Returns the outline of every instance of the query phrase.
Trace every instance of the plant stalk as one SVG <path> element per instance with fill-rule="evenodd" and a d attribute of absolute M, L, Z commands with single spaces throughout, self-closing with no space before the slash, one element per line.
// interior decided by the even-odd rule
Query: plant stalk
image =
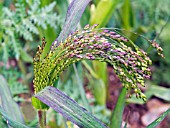
<path fill-rule="evenodd" d="M 44 110 L 38 110 L 38 112 L 39 124 L 40 128 L 46 128 L 46 111 Z"/>
<path fill-rule="evenodd" d="M 122 123 L 122 118 L 125 105 L 126 97 L 127 89 L 124 87 L 123 87 L 121 92 L 118 98 L 118 100 L 114 110 L 112 114 L 110 128 L 120 128 Z"/>

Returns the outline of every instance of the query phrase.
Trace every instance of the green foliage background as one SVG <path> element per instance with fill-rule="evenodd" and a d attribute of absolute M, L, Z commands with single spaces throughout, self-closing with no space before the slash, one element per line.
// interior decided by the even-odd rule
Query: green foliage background
<path fill-rule="evenodd" d="M 0 2 L 0 73 L 4 76 L 7 81 L 15 101 L 20 103 L 25 102 L 25 98 L 21 98 L 19 94 L 27 93 L 28 94 L 32 94 L 32 88 L 33 70 L 32 59 L 35 54 L 37 47 L 40 43 L 42 37 L 45 37 L 48 45 L 46 46 L 47 52 L 49 49 L 51 44 L 58 35 L 62 27 L 70 0 L 5 0 Z M 153 74 L 149 86 L 153 85 L 153 84 L 159 87 L 159 85 L 166 85 L 169 89 L 170 85 L 170 38 L 169 34 L 170 26 L 170 13 L 169 9 L 170 5 L 170 0 L 118 0 L 93 0 L 84 12 L 80 23 L 78 26 L 79 28 L 84 27 L 85 24 L 90 24 L 99 23 L 101 27 L 114 27 L 128 30 L 126 31 L 121 31 L 133 40 L 137 44 L 147 52 L 153 61 Z M 106 102 L 109 98 L 108 93 L 108 88 L 107 65 L 102 63 L 85 61 L 87 62 L 77 63 L 77 68 L 78 74 L 82 83 L 87 84 L 85 93 L 87 89 L 92 90 L 93 98 L 87 98 L 89 104 L 94 104 L 89 107 L 95 116 L 108 125 L 110 122 L 111 111 L 106 108 Z M 54 82 L 56 87 L 64 92 L 80 104 L 86 104 L 81 93 L 81 86 L 76 77 L 76 73 L 72 65 L 60 77 L 58 81 Z M 69 123 L 59 115 L 50 110 L 48 114 L 48 124 L 52 127 L 66 127 L 64 126 L 72 127 L 73 124 Z M 152 48 L 150 49 L 148 42 L 139 36 L 133 33 L 134 32 L 143 35 L 149 39 L 155 40 L 163 47 L 165 56 L 166 59 L 161 59 Z M 37 123 L 36 119 L 26 123 L 33 126 Z M 168 102 L 166 95 L 162 98 L 159 94 L 156 96 Z M 4 126 L 4 122 L 0 120 L 0 126 Z M 55 123 L 51 120 L 56 119 Z M 101 72 L 97 72 L 99 68 Z M 99 87 L 104 89 L 99 90 Z M 136 102 L 133 100 L 129 102 Z"/>

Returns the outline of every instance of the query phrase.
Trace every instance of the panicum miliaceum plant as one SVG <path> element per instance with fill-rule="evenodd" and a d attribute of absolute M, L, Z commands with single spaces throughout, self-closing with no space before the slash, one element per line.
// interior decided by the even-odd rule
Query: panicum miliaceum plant
<path fill-rule="evenodd" d="M 146 96 L 140 91 L 139 85 L 144 86 L 144 78 L 149 79 L 151 75 L 151 71 L 149 67 L 152 63 L 146 52 L 145 52 L 137 46 L 130 40 L 114 31 L 107 29 L 98 29 L 96 24 L 92 26 L 86 25 L 83 30 L 78 30 L 68 36 L 64 42 L 59 42 L 55 41 L 51 47 L 51 49 L 43 59 L 42 56 L 43 51 L 46 43 L 44 37 L 42 41 L 42 46 L 38 46 L 38 50 L 34 59 L 34 75 L 35 73 L 34 82 L 35 95 L 36 94 L 47 86 L 52 86 L 55 81 L 64 70 L 70 65 L 79 61 L 84 60 L 97 60 L 102 62 L 106 62 L 110 63 L 113 67 L 115 72 L 120 79 L 124 87 L 128 90 L 130 94 L 134 92 L 137 98 L 141 98 L 146 102 Z M 47 107 L 41 102 L 37 99 L 33 97 L 32 101 L 34 106 L 38 109 L 46 109 Z M 159 55 L 163 56 L 162 52 L 163 52 L 162 48 L 155 42 L 151 42 L 152 46 L 155 47 Z M 133 47 L 129 47 L 129 43 L 131 46 Z"/>

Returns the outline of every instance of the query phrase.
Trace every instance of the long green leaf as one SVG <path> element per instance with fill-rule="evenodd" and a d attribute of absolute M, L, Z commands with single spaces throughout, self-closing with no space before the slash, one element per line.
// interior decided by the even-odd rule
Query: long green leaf
<path fill-rule="evenodd" d="M 121 9 L 121 14 L 120 12 L 121 16 L 120 14 L 122 22 L 122 28 L 127 29 L 125 30 L 130 30 L 131 28 L 132 26 L 133 28 L 134 22 L 134 21 L 132 9 L 131 5 L 130 0 L 124 0 L 124 2 Z"/>
<path fill-rule="evenodd" d="M 69 34 L 73 32 L 76 28 L 78 23 L 79 23 L 81 17 L 86 7 L 90 1 L 91 0 L 73 0 L 69 6 L 68 9 L 66 17 L 65 22 L 64 24 L 61 32 L 56 40 L 58 44 L 62 41 L 64 41 Z M 55 43 L 54 41 L 53 44 Z"/>
<path fill-rule="evenodd" d="M 0 98 L 1 100 L 0 105 L 7 115 L 8 117 L 9 115 L 12 119 L 21 123 L 24 123 L 23 117 L 19 107 L 16 103 L 12 98 L 12 96 L 8 87 L 8 85 L 5 79 L 1 74 L 0 77 Z"/>
<path fill-rule="evenodd" d="M 122 117 L 125 104 L 126 94 L 127 90 L 126 92 L 126 88 L 122 88 L 122 92 L 120 94 L 115 108 L 112 114 L 112 116 L 111 121 L 110 128 L 120 128 L 122 123 Z"/>
<path fill-rule="evenodd" d="M 90 20 L 90 24 L 99 24 L 98 28 L 99 27 L 102 27 L 106 25 L 111 17 L 114 10 L 115 10 L 116 6 L 119 2 L 121 0 L 102 0 L 98 3 L 97 7 Z"/>
<path fill-rule="evenodd" d="M 170 108 L 166 111 L 158 118 L 149 125 L 148 124 L 147 128 L 154 128 L 160 124 L 163 119 L 167 116 L 170 111 Z"/>
<path fill-rule="evenodd" d="M 97 69 L 94 71 L 86 61 L 82 61 L 82 62 L 86 68 L 90 73 L 93 77 L 93 79 L 89 76 L 88 75 L 89 82 L 93 89 L 93 93 L 97 104 L 104 106 L 105 106 L 106 102 L 106 89 L 107 89 L 105 85 L 106 85 L 104 79 L 100 79 L 104 77 L 100 76 L 100 77 L 98 76 L 99 74 L 95 74 L 99 72 L 96 72 Z M 103 75 L 107 74 L 102 71 L 106 71 L 107 70 L 102 68 L 104 67 L 100 68 L 103 70 L 98 70 L 102 72 L 100 74 L 103 73 Z M 97 66 L 102 66 L 103 63 L 95 63 L 99 65 Z"/>
<path fill-rule="evenodd" d="M 60 113 L 66 118 L 79 126 L 79 127 L 84 128 L 107 128 L 107 126 L 100 121 L 84 108 L 77 104 L 77 102 L 76 102 L 70 98 L 62 92 L 57 89 L 57 88 L 50 86 L 49 86 L 45 88 L 41 91 L 39 92 L 34 96 L 46 104 L 51 107 L 56 111 Z"/>
<path fill-rule="evenodd" d="M 95 72 L 99 77 L 100 78 L 102 79 L 106 87 L 107 90 L 108 85 L 108 81 L 107 68 L 107 63 L 104 62 L 94 61 L 92 62 L 93 66 Z"/>
<path fill-rule="evenodd" d="M 7 128 L 7 126 L 6 122 L 4 122 L 3 118 L 0 113 L 0 128 Z"/>
<path fill-rule="evenodd" d="M 96 101 L 99 105 L 104 106 L 106 105 L 106 90 L 105 85 L 102 79 L 93 79 L 95 80 L 91 80 L 90 82 L 92 85 L 93 89 L 93 93 Z"/>
<path fill-rule="evenodd" d="M 4 111 L 3 110 L 0 106 L 0 114 L 1 112 L 3 116 L 9 125 L 15 128 L 30 128 L 25 125 L 19 122 L 12 119 L 9 114 L 8 114 Z M 12 111 L 12 108 L 11 109 Z"/>

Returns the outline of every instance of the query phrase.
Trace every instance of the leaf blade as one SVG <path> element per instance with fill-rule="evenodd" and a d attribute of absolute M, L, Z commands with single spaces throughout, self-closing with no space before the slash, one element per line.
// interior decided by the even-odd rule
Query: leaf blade
<path fill-rule="evenodd" d="M 121 127 L 122 119 L 123 112 L 125 104 L 126 94 L 127 90 L 126 92 L 126 88 L 122 88 L 122 90 L 118 98 L 118 100 L 115 108 L 112 114 L 111 122 L 110 127 L 111 128 L 120 128 Z"/>
<path fill-rule="evenodd" d="M 0 106 L 2 107 L 3 111 L 5 111 L 7 114 L 8 116 L 9 114 L 12 119 L 21 123 L 24 123 L 24 120 L 21 112 L 18 105 L 15 102 L 12 98 L 11 93 L 8 87 L 8 85 L 5 79 L 1 74 L 0 77 L 0 100 L 1 98 Z"/>
<path fill-rule="evenodd" d="M 56 111 L 63 115 L 64 117 L 81 127 L 86 128 L 106 128 L 108 127 L 104 124 L 90 113 L 84 108 L 79 105 L 73 100 L 63 93 L 56 88 L 51 86 L 49 86 L 45 88 L 41 91 L 39 92 L 34 96 L 46 104 L 51 107 Z"/>
<path fill-rule="evenodd" d="M 18 128 L 16 127 L 21 128 L 30 128 L 20 122 L 14 120 L 10 117 L 9 116 L 0 106 L 0 114 L 1 112 L 3 116 L 6 120 L 9 125 L 15 128 Z"/>
<path fill-rule="evenodd" d="M 82 15 L 86 7 L 91 0 L 73 0 L 69 6 L 68 8 L 66 17 L 65 22 L 64 24 L 61 32 L 56 40 L 57 41 L 57 45 L 62 41 L 66 39 L 70 33 L 71 33 L 76 29 L 78 22 L 79 22 Z M 53 45 L 55 42 L 54 40 Z"/>
<path fill-rule="evenodd" d="M 92 25 L 93 24 L 99 24 L 98 28 L 99 26 L 99 28 L 105 26 L 108 22 L 112 15 L 112 14 L 116 8 L 117 4 L 121 1 L 119 0 L 100 0 L 98 4 L 95 11 L 90 20 L 90 24 Z"/>
<path fill-rule="evenodd" d="M 163 119 L 167 116 L 170 111 L 170 107 L 168 110 L 163 113 L 163 114 L 150 124 L 146 127 L 148 128 L 154 128 L 160 124 Z"/>

